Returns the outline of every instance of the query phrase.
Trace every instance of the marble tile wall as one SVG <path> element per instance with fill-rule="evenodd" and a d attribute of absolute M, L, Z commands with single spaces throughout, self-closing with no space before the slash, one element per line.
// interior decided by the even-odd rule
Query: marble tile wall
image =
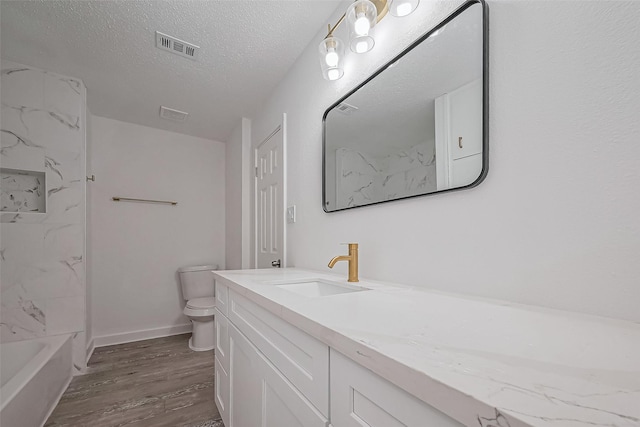
<path fill-rule="evenodd" d="M 395 199 L 437 190 L 436 179 L 435 148 L 433 142 L 427 142 L 389 155 L 377 158 L 353 149 L 341 148 L 336 151 L 336 163 L 338 171 L 337 188 L 337 204 L 338 208 L 357 206 L 374 202 Z"/>
<path fill-rule="evenodd" d="M 374 184 L 377 176 L 380 172 L 377 160 L 364 153 L 348 148 L 341 148 L 336 151 L 336 163 L 338 172 L 336 195 L 337 197 L 336 204 L 338 208 L 358 206 L 374 202 L 377 200 L 377 195 L 374 190 Z"/>
<path fill-rule="evenodd" d="M 85 88 L 80 80 L 2 60 L 1 81 L 0 166 L 4 169 L 12 169 L 44 172 L 45 178 L 46 213 L 27 212 L 22 209 L 0 213 L 0 269 L 1 287 L 0 342 L 6 342 L 69 333 L 74 334 L 74 364 L 78 370 L 85 366 L 85 236 L 85 128 L 84 122 Z"/>
<path fill-rule="evenodd" d="M 382 200 L 390 200 L 428 192 L 436 191 L 435 142 L 427 142 L 410 148 L 406 150 L 401 150 L 380 160 L 380 169 L 378 190 Z"/>

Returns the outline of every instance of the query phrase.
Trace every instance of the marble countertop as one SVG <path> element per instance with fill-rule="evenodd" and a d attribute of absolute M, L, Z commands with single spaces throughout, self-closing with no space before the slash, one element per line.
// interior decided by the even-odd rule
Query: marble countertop
<path fill-rule="evenodd" d="M 296 269 L 215 271 L 217 280 L 393 383 L 467 426 L 501 427 L 542 426 L 640 426 L 640 324 L 625 321 L 453 294 L 362 279 L 358 284 L 372 290 L 312 298 L 299 295 L 273 285 L 279 282 L 316 279 L 347 283 L 345 277 L 316 271 Z"/>

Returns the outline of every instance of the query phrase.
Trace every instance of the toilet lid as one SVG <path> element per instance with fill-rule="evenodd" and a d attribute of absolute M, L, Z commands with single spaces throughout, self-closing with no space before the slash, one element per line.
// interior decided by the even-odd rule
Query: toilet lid
<path fill-rule="evenodd" d="M 215 298 L 213 297 L 206 297 L 202 298 L 198 298 L 192 299 L 187 302 L 187 307 L 189 308 L 198 309 L 202 309 L 213 308 L 215 305 Z"/>

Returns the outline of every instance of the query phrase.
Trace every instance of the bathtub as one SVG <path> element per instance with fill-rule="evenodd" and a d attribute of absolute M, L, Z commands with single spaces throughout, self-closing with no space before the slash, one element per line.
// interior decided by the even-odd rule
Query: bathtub
<path fill-rule="evenodd" d="M 0 399 L 0 426 L 5 427 L 33 427 L 42 426 L 55 407 L 70 382 L 72 375 L 72 340 L 70 335 L 65 335 L 18 342 L 4 343 L 0 345 L 0 372 L 1 376 Z"/>

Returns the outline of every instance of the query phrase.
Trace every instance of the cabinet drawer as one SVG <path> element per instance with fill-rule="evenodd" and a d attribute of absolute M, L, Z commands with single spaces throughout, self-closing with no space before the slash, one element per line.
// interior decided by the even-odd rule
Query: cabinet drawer
<path fill-rule="evenodd" d="M 224 424 L 230 427 L 250 427 L 254 426 L 273 427 L 326 427 L 328 421 L 284 376 L 238 329 L 230 324 L 230 369 L 229 373 L 231 394 L 230 422 Z"/>
<path fill-rule="evenodd" d="M 228 372 L 229 366 L 229 347 L 228 324 L 228 319 L 215 307 L 214 313 L 215 341 L 215 355 L 220 361 L 223 368 Z"/>
<path fill-rule="evenodd" d="M 215 376 L 215 403 L 222 418 L 225 425 L 229 425 L 229 391 L 230 385 L 228 373 L 222 366 L 217 356 L 215 358 L 214 374 Z"/>
<path fill-rule="evenodd" d="M 463 425 L 434 408 L 411 395 L 336 351 L 331 349 L 331 426 L 337 427 L 462 427 Z"/>
<path fill-rule="evenodd" d="M 295 327 L 272 314 L 245 298 L 231 291 L 229 295 L 229 319 L 260 351 L 324 416 L 328 417 L 329 400 L 328 396 L 329 380 L 329 349 L 326 345 Z"/>
<path fill-rule="evenodd" d="M 227 317 L 228 314 L 228 298 L 229 290 L 227 286 L 220 283 L 220 281 L 216 280 L 215 285 L 215 305 L 218 310 Z"/>

